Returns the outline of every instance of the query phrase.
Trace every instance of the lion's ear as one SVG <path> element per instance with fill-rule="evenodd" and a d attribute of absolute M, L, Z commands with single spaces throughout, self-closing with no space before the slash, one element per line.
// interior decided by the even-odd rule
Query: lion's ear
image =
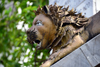
<path fill-rule="evenodd" d="M 45 12 L 45 13 L 49 13 L 49 8 L 46 6 L 44 6 L 43 9 Z"/>

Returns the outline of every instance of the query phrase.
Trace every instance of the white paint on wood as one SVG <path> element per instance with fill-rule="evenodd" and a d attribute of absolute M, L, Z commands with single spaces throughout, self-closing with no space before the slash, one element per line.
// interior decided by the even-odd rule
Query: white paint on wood
<path fill-rule="evenodd" d="M 95 14 L 100 11 L 100 0 L 93 0 L 93 14 Z"/>
<path fill-rule="evenodd" d="M 73 8 L 76 9 L 76 10 L 79 14 L 81 11 L 84 16 L 85 14 L 85 17 L 90 17 L 95 14 L 99 11 L 100 11 L 100 0 L 49 0 L 49 5 L 52 5 L 50 4 L 54 5 L 56 2 L 57 4 L 58 5 L 66 7 L 69 5 L 69 10 Z"/>
<path fill-rule="evenodd" d="M 91 0 L 85 0 L 84 2 L 79 5 L 76 9 L 76 10 L 78 13 L 83 12 L 81 13 L 87 17 L 89 17 L 93 15 L 93 1 Z"/>

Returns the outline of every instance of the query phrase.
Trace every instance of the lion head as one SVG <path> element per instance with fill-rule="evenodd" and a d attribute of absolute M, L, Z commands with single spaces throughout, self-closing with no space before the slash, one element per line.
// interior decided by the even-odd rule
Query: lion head
<path fill-rule="evenodd" d="M 87 23 L 88 19 L 83 17 L 81 13 L 77 14 L 76 15 L 76 11 L 72 10 L 74 9 L 68 11 L 68 8 L 70 7 L 64 8 L 62 7 L 64 6 L 56 6 L 56 4 L 54 5 L 52 7 L 52 5 L 41 7 L 43 8 L 38 7 L 37 11 L 34 11 L 36 16 L 33 21 L 33 23 L 32 27 L 27 30 L 27 36 L 28 36 L 27 38 L 29 42 L 29 43 L 34 44 L 32 43 L 37 43 L 37 48 L 40 49 L 47 48 L 51 48 L 49 49 L 56 47 L 58 48 L 58 46 L 60 47 L 65 44 L 76 34 L 84 30 L 84 27 Z"/>
<path fill-rule="evenodd" d="M 37 48 L 42 49 L 46 47 L 47 45 L 45 44 L 49 44 L 52 40 L 53 42 L 54 37 L 55 39 L 56 30 L 55 26 L 49 18 L 42 14 L 38 14 L 40 15 L 37 15 L 34 19 L 32 27 L 27 31 L 28 37 L 29 42 L 32 44 L 35 42 L 35 43 L 39 44 L 37 46 Z M 34 41 L 34 42 L 33 42 L 33 41 Z"/>

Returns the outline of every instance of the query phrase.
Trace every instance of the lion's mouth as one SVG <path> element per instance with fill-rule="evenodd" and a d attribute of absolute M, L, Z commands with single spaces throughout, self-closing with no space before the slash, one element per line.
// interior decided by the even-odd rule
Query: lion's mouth
<path fill-rule="evenodd" d="M 41 48 L 41 41 L 39 40 L 34 40 L 36 41 L 32 41 L 36 44 L 37 44 L 36 48 L 38 49 Z"/>
<path fill-rule="evenodd" d="M 35 40 L 34 42 L 38 44 L 40 43 L 40 40 Z"/>
<path fill-rule="evenodd" d="M 36 48 L 39 49 L 41 48 L 41 42 L 42 44 L 41 40 L 32 40 L 28 37 L 27 39 L 29 43 L 33 45 L 33 44 L 37 44 Z M 35 48 L 35 45 L 34 46 Z"/>

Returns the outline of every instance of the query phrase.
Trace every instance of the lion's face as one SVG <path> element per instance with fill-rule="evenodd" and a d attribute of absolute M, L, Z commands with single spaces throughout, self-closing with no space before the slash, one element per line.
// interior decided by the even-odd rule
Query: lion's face
<path fill-rule="evenodd" d="M 54 39 L 55 38 L 56 30 L 55 26 L 49 18 L 42 14 L 38 14 L 40 15 L 37 15 L 33 21 L 32 27 L 27 30 L 27 38 L 29 42 L 29 43 L 33 44 L 34 42 L 37 43 L 37 48 L 40 49 L 46 48 Z"/>

